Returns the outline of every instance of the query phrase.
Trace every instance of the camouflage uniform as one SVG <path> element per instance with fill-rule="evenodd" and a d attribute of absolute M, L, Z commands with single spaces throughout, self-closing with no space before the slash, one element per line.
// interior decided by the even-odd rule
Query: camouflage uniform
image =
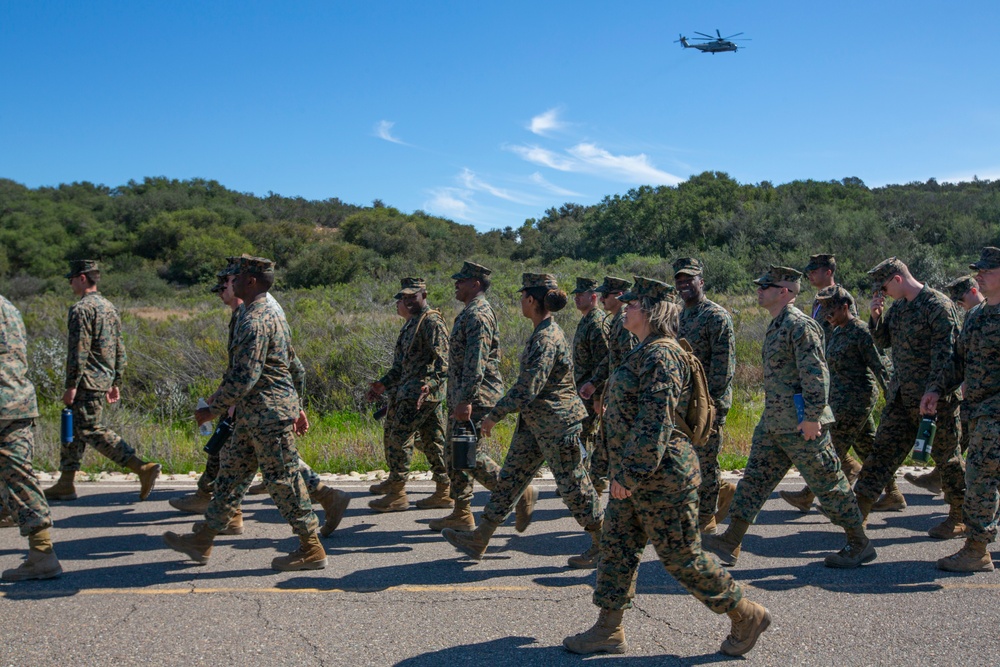
<path fill-rule="evenodd" d="M 543 463 L 547 462 L 555 478 L 559 494 L 579 524 L 587 530 L 596 530 L 603 519 L 603 511 L 585 466 L 580 438 L 581 424 L 588 414 L 577 393 L 574 381 L 571 350 L 562 330 L 549 316 L 536 326 L 520 356 L 520 373 L 514 384 L 487 415 L 489 421 L 498 422 L 510 413 L 519 412 L 518 423 L 497 482 L 482 517 L 495 525 L 502 524 Z M 530 287 L 535 278 L 544 278 L 545 284 L 555 289 L 555 279 L 546 275 L 525 274 L 525 285 Z"/>
<path fill-rule="evenodd" d="M 588 382 L 592 383 L 596 389 L 593 397 L 583 401 L 588 414 L 582 425 L 581 438 L 589 458 L 593 455 L 596 444 L 600 420 L 594 409 L 594 396 L 600 396 L 607 378 L 605 360 L 608 354 L 608 333 L 605 313 L 600 309 L 596 307 L 580 319 L 574 334 L 573 347 L 574 380 L 578 389 Z M 578 278 L 576 292 L 593 291 L 597 286 L 594 280 Z"/>
<path fill-rule="evenodd" d="M 74 434 L 73 442 L 61 444 L 60 470 L 64 472 L 79 472 L 85 448 L 89 445 L 119 465 L 124 466 L 135 454 L 135 450 L 116 433 L 101 422 L 108 390 L 120 386 L 126 361 L 121 322 L 117 311 L 111 303 L 95 291 L 86 294 L 69 309 L 68 328 L 69 333 L 65 388 L 78 390 L 72 405 Z"/>
<path fill-rule="evenodd" d="M 844 460 L 852 446 L 863 461 L 872 451 L 875 435 L 873 413 L 879 392 L 879 385 L 887 387 L 891 370 L 889 361 L 877 349 L 866 324 L 855 317 L 834 330 L 827 343 L 826 356 L 831 378 L 829 403 L 836 421 L 831 425 L 830 430 L 834 446 L 839 458 Z"/>
<path fill-rule="evenodd" d="M 650 336 L 617 367 L 609 382 L 605 415 L 612 479 L 633 493 L 627 499 L 610 499 L 606 512 L 593 603 L 603 609 L 619 610 L 632 607 L 638 570 L 647 541 L 652 543 L 667 572 L 701 602 L 717 614 L 732 611 L 743 597 L 743 589 L 713 557 L 702 551 L 698 517 L 699 465 L 690 441 L 673 428 L 672 415 L 684 411 L 691 392 L 690 369 L 679 346 L 672 340 Z M 658 282 L 637 277 L 633 293 L 648 291 Z"/>
<path fill-rule="evenodd" d="M 723 430 L 732 401 L 732 383 L 735 373 L 735 338 L 732 320 L 725 308 L 707 299 L 703 299 L 696 305 L 684 308 L 679 317 L 678 338 L 685 338 L 691 345 L 695 355 L 702 364 L 705 370 L 710 392 L 716 408 L 716 417 L 713 426 L 715 430 L 704 447 L 697 452 L 702 475 L 701 485 L 699 489 L 699 511 L 707 522 L 707 517 L 716 514 L 721 476 L 717 460 L 723 441 Z"/>
<path fill-rule="evenodd" d="M 425 455 L 431 468 L 434 482 L 449 483 L 448 469 L 444 459 L 446 420 L 443 403 L 445 397 L 448 368 L 448 342 L 446 325 L 439 312 L 426 306 L 423 310 L 409 319 L 402 328 L 396 343 L 392 368 L 378 381 L 386 387 L 386 399 L 389 406 L 384 425 L 384 445 L 390 482 L 404 482 L 408 473 L 412 457 L 413 435 L 419 434 L 419 448 Z M 430 393 L 418 410 L 416 403 L 424 384 L 430 386 Z"/>
<path fill-rule="evenodd" d="M 979 286 L 974 277 L 970 276 L 964 276 L 949 283 L 946 287 L 949 298 L 957 305 L 970 290 L 974 288 L 978 290 Z M 970 439 L 971 429 L 968 418 L 968 410 L 963 397 L 959 411 L 961 429 L 959 446 L 963 455 L 967 453 Z"/>
<path fill-rule="evenodd" d="M 597 375 L 605 381 L 605 390 L 607 379 L 622 362 L 627 355 L 638 343 L 636 336 L 624 328 L 624 309 L 620 309 L 616 314 L 606 317 L 607 330 L 608 352 Z M 599 440 L 590 463 L 591 476 L 596 479 L 606 479 L 608 475 L 609 459 L 607 450 L 605 430 L 602 419 L 599 431 Z M 616 278 L 607 276 L 603 285 L 597 288 L 598 293 L 606 293 L 610 291 L 624 291 L 631 287 L 631 282 Z"/>
<path fill-rule="evenodd" d="M 872 454 L 866 459 L 854 489 L 859 497 L 874 499 L 894 476 L 912 448 L 921 419 L 919 407 L 922 396 L 928 391 L 941 394 L 937 409 L 937 430 L 932 455 L 942 474 L 942 486 L 947 496 L 959 502 L 964 494 L 964 464 L 957 452 L 959 431 L 957 382 L 951 380 L 954 370 L 954 347 L 959 334 L 959 319 L 954 304 L 942 293 L 925 286 L 912 301 L 897 299 L 870 328 L 875 344 L 884 349 L 890 347 L 893 371 Z M 880 286 L 896 273 L 893 257 L 872 270 L 873 280 Z"/>
<path fill-rule="evenodd" d="M 268 490 L 281 514 L 299 536 L 305 537 L 316 532 L 318 525 L 299 467 L 299 459 L 294 440 L 293 425 L 299 415 L 300 403 L 291 370 L 295 358 L 287 322 L 262 293 L 252 303 L 244 304 L 245 311 L 236 324 L 231 351 L 232 362 L 216 394 L 210 411 L 216 416 L 224 414 L 230 406 L 237 405 L 234 438 L 221 452 L 221 470 L 215 482 L 215 492 L 206 512 L 206 524 L 214 531 L 222 531 L 235 515 L 259 466 Z"/>
<path fill-rule="evenodd" d="M 32 466 L 33 442 L 33 423 L 38 414 L 34 385 L 27 378 L 26 334 L 20 312 L 5 298 L 0 295 L 0 491 L 23 536 L 34 534 L 52 525 L 49 507 Z"/>
<path fill-rule="evenodd" d="M 447 402 L 450 411 L 463 402 L 472 405 L 472 418 L 479 440 L 476 457 L 476 467 L 471 470 L 451 469 L 451 432 L 458 423 L 449 419 L 449 431 L 446 443 L 446 460 L 449 464 L 449 475 L 451 482 L 451 495 L 457 502 L 468 503 L 472 500 L 474 478 L 489 490 L 494 489 L 499 476 L 500 466 L 490 458 L 483 444 L 481 433 L 482 420 L 503 394 L 503 383 L 499 372 L 500 354 L 499 336 L 496 316 L 485 295 L 479 294 L 472 299 L 455 319 L 449 342 Z"/>
<path fill-rule="evenodd" d="M 768 327 L 762 351 L 764 376 L 765 406 L 763 414 L 753 434 L 751 451 L 744 476 L 738 484 L 730 511 L 732 518 L 752 524 L 764 503 L 792 465 L 796 466 L 834 524 L 849 529 L 859 529 L 862 524 L 862 516 L 827 432 L 813 440 L 806 440 L 798 430 L 799 420 L 793 396 L 801 394 L 805 407 L 804 421 L 817 422 L 822 425 L 833 422 L 833 415 L 827 403 L 829 376 L 824 357 L 822 331 L 816 321 L 789 303 L 773 318 Z M 773 266 L 770 272 L 756 282 L 765 287 L 782 281 L 798 281 L 798 271 Z"/>

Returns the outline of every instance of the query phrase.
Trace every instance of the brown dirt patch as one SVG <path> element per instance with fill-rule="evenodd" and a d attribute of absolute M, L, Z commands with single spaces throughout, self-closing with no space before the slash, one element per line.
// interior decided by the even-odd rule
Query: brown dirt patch
<path fill-rule="evenodd" d="M 166 321 L 171 319 L 190 320 L 194 315 L 193 311 L 178 309 L 171 309 L 151 307 L 139 307 L 126 310 L 129 313 L 144 320 L 155 321 Z"/>

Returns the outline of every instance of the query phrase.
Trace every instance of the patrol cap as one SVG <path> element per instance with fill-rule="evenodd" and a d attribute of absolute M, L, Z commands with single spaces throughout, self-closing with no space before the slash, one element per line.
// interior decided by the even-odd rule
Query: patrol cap
<path fill-rule="evenodd" d="M 692 276 L 701 276 L 703 272 L 703 265 L 701 261 L 695 258 L 679 258 L 674 261 L 672 265 L 675 278 L 680 275 L 684 274 Z"/>
<path fill-rule="evenodd" d="M 539 287 L 551 290 L 558 289 L 558 284 L 554 275 L 548 274 L 522 273 L 522 287 L 517 291 L 523 291 L 527 289 Z"/>
<path fill-rule="evenodd" d="M 647 298 L 657 301 L 673 301 L 676 290 L 672 285 L 654 279 L 638 276 L 634 276 L 634 284 L 628 291 L 618 297 L 619 301 L 628 302 L 643 298 Z"/>
<path fill-rule="evenodd" d="M 832 268 L 835 264 L 835 254 L 814 254 L 816 255 L 811 255 L 809 261 L 803 270 L 803 273 L 807 273 L 818 268 Z"/>
<path fill-rule="evenodd" d="M 960 301 L 972 288 L 979 288 L 978 282 L 971 276 L 964 276 L 953 281 L 945 287 L 951 299 L 956 302 Z"/>
<path fill-rule="evenodd" d="M 395 298 L 402 298 L 402 296 L 407 295 L 416 294 L 422 291 L 426 290 L 426 283 L 423 278 L 413 277 L 406 277 L 400 280 L 401 289 Z"/>
<path fill-rule="evenodd" d="M 603 284 L 596 287 L 594 291 L 600 294 L 606 294 L 614 292 L 625 292 L 632 284 L 631 282 L 620 278 L 609 276 L 605 276 Z"/>
<path fill-rule="evenodd" d="M 820 318 L 824 317 L 828 311 L 846 304 L 849 305 L 854 301 L 852 296 L 846 289 L 839 285 L 832 285 L 821 290 L 816 294 L 816 299 L 820 304 L 820 310 L 819 314 Z"/>
<path fill-rule="evenodd" d="M 753 281 L 758 285 L 762 287 L 778 286 L 787 287 L 791 284 L 799 286 L 802 273 L 793 268 L 773 265 L 771 265 L 768 271 L 759 278 Z"/>
<path fill-rule="evenodd" d="M 986 270 L 1000 268 L 1000 248 L 987 246 L 982 249 L 980 259 L 976 262 L 969 265 L 969 269 Z"/>
<path fill-rule="evenodd" d="M 485 278 L 491 274 L 492 270 L 481 265 L 468 261 L 464 261 L 460 270 L 451 276 L 453 280 L 476 279 L 481 279 Z"/>
<path fill-rule="evenodd" d="M 235 267 L 233 275 L 242 275 L 240 274 L 261 276 L 266 275 L 273 275 L 274 271 L 274 262 L 266 258 L 245 255 L 240 257 L 237 266 Z"/>
<path fill-rule="evenodd" d="M 69 264 L 69 271 L 65 276 L 68 280 L 78 275 L 92 271 L 98 271 L 100 268 L 97 260 L 81 259 L 79 260 L 71 260 Z"/>
<path fill-rule="evenodd" d="M 599 285 L 597 281 L 594 279 L 582 277 L 576 277 L 576 286 L 574 290 L 572 290 L 571 294 L 577 294 L 595 291 Z"/>
<path fill-rule="evenodd" d="M 902 261 L 895 257 L 889 257 L 867 272 L 871 277 L 874 284 L 880 288 L 892 277 L 906 270 L 906 265 Z"/>

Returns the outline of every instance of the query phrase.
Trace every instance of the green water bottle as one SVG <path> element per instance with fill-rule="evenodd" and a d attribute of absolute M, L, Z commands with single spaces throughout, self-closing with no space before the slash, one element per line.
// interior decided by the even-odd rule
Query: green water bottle
<path fill-rule="evenodd" d="M 914 460 L 923 462 L 927 461 L 930 457 L 936 431 L 936 416 L 925 416 L 920 423 L 911 455 Z"/>

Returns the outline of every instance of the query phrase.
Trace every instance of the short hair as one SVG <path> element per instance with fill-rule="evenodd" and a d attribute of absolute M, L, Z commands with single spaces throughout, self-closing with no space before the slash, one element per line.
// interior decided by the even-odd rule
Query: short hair
<path fill-rule="evenodd" d="M 101 278 L 101 273 L 99 269 L 96 269 L 89 271 L 79 274 L 85 277 L 88 286 L 96 286 L 99 282 Z"/>
<path fill-rule="evenodd" d="M 481 289 L 484 292 L 488 291 L 491 285 L 491 280 L 489 276 L 484 276 L 486 275 L 475 278 L 479 281 Z"/>

